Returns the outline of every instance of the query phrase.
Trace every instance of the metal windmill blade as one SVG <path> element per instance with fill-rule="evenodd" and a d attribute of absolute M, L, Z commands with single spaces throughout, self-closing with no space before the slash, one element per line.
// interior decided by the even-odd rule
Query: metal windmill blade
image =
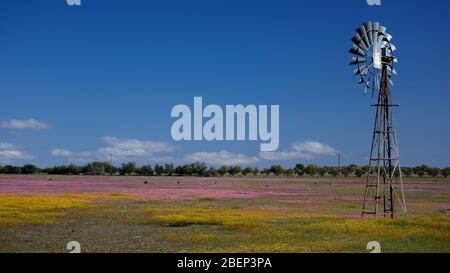
<path fill-rule="evenodd" d="M 378 22 L 372 22 L 372 40 L 375 44 L 377 41 L 378 35 L 380 23 Z"/>
<path fill-rule="evenodd" d="M 369 42 L 369 46 L 371 46 L 373 42 L 372 39 L 372 22 L 368 22 L 363 24 L 366 31 L 366 35 L 368 38 Z"/>
<path fill-rule="evenodd" d="M 353 65 L 362 63 L 366 62 L 366 59 L 362 57 L 352 57 L 352 59 L 350 65 Z"/>
<path fill-rule="evenodd" d="M 367 53 L 364 49 L 359 46 L 355 44 L 353 44 L 353 46 L 349 51 L 350 53 L 360 56 L 360 57 L 364 57 Z"/>
<path fill-rule="evenodd" d="M 356 33 L 354 37 L 353 36 L 352 40 L 354 44 L 355 45 L 361 49 L 365 52 L 368 53 L 368 48 L 365 44 L 365 42 L 364 42 L 362 37 L 357 33 Z"/>

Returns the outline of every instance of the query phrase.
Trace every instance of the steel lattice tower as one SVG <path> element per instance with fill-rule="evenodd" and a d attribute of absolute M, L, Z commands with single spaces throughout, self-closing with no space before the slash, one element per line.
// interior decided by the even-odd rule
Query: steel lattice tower
<path fill-rule="evenodd" d="M 363 217 L 367 215 L 382 216 L 394 218 L 394 216 L 397 212 L 407 214 L 403 186 L 402 176 L 398 146 L 394 123 L 393 108 L 397 106 L 392 103 L 392 99 L 389 87 L 389 82 L 387 72 L 387 65 L 391 59 L 383 58 L 383 64 L 381 81 L 377 104 L 373 105 L 376 109 L 376 115 L 367 178 L 362 215 Z"/>
<path fill-rule="evenodd" d="M 365 93 L 369 90 L 378 97 L 377 103 L 372 106 L 376 107 L 376 112 L 372 143 L 363 204 L 362 217 L 369 215 L 376 217 L 381 216 L 394 218 L 395 214 L 407 214 L 398 146 L 394 123 L 393 110 L 397 105 L 393 104 L 390 88 L 393 84 L 392 76 L 397 74 L 393 64 L 398 62 L 393 53 L 396 49 L 391 42 L 393 37 L 387 32 L 387 28 L 379 23 L 370 21 L 365 23 L 356 30 L 356 34 L 352 39 L 353 45 L 349 52 L 354 54 L 350 64 L 355 66 L 354 75 L 360 77 L 359 84 L 365 85 Z"/>

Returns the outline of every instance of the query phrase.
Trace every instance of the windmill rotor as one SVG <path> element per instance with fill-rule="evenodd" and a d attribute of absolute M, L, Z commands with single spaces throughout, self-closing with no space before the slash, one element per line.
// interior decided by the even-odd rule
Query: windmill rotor
<path fill-rule="evenodd" d="M 355 36 L 351 39 L 353 44 L 349 51 L 353 56 L 350 63 L 354 67 L 353 71 L 354 75 L 359 77 L 358 83 L 364 86 L 365 89 L 364 94 L 370 89 L 373 91 L 379 91 L 380 87 L 382 67 L 387 66 L 388 81 L 393 86 L 392 76 L 397 74 L 393 64 L 398 62 L 393 53 L 397 48 L 391 43 L 393 37 L 387 32 L 387 28 L 378 22 L 369 21 L 361 25 L 356 31 Z"/>

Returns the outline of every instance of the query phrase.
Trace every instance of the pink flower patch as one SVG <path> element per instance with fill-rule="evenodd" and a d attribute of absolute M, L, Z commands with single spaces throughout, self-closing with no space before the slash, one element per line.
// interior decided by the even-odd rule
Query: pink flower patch
<path fill-rule="evenodd" d="M 9 178 L 0 178 L 0 193 L 13 194 L 35 195 L 84 194 L 93 194 L 116 193 L 129 194 L 141 196 L 146 199 L 165 199 L 169 200 L 190 199 L 204 198 L 227 199 L 241 199 L 256 198 L 266 196 L 288 196 L 294 194 L 286 192 L 266 189 L 250 190 L 245 190 L 222 188 L 216 185 L 212 189 L 212 182 L 207 180 L 189 181 L 183 180 L 182 184 L 176 186 L 176 179 L 162 179 L 154 178 L 148 185 L 143 183 L 143 179 L 135 178 L 130 178 L 122 179 L 117 177 L 107 178 L 78 178 L 56 177 L 51 180 L 45 179 Z"/>

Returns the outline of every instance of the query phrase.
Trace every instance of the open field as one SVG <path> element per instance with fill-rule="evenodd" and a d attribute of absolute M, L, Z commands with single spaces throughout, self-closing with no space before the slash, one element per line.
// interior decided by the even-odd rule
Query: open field
<path fill-rule="evenodd" d="M 69 241 L 80 241 L 83 252 L 367 252 L 366 246 L 369 241 L 380 241 L 383 252 L 450 252 L 450 179 L 406 179 L 405 187 L 409 216 L 396 219 L 359 219 L 364 187 L 361 178 L 223 178 L 129 177 L 45 176 L 0 176 L 0 252 L 66 252 L 65 247 Z"/>

